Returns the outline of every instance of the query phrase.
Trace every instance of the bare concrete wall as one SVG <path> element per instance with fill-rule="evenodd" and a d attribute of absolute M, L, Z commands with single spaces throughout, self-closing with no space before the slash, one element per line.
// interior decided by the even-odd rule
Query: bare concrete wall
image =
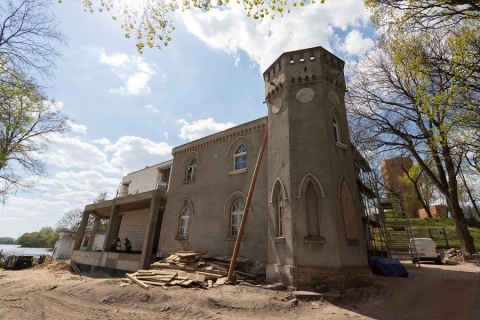
<path fill-rule="evenodd" d="M 125 250 L 124 243 L 124 238 L 127 236 L 132 243 L 132 251 L 141 251 L 145 235 L 148 225 L 148 219 L 149 209 L 142 209 L 140 210 L 130 211 L 123 213 L 122 220 L 120 227 L 118 235 L 122 241 L 122 245 L 121 250 Z"/>

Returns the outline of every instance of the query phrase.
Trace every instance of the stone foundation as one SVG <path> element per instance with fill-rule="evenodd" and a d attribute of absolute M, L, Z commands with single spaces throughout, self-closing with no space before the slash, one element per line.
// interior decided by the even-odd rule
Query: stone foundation
<path fill-rule="evenodd" d="M 373 284 L 372 274 L 370 268 L 366 267 L 350 268 L 335 268 L 313 267 L 304 267 L 301 266 L 291 269 L 293 281 L 293 285 L 298 288 L 311 288 L 321 284 L 327 285 L 328 287 L 342 290 L 348 288 L 353 288 L 369 286 Z"/>
<path fill-rule="evenodd" d="M 323 284 L 331 288 L 342 290 L 348 288 L 353 288 L 371 286 L 373 283 L 372 274 L 370 268 L 366 267 L 336 268 L 314 267 L 275 265 L 271 264 L 267 266 L 267 281 L 272 282 L 278 282 L 298 288 L 313 288 L 319 285 Z"/>

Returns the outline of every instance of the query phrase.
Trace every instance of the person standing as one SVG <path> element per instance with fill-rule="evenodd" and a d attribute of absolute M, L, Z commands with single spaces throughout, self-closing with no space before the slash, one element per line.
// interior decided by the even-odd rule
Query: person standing
<path fill-rule="evenodd" d="M 127 238 L 129 237 L 125 237 L 125 239 L 123 240 L 125 240 L 124 244 L 126 253 L 127 253 L 131 252 L 132 246 L 131 241 Z"/>
<path fill-rule="evenodd" d="M 121 245 L 121 241 L 120 238 L 117 237 L 116 240 L 115 238 L 111 244 L 111 250 L 112 252 L 116 252 L 118 247 L 122 246 Z"/>

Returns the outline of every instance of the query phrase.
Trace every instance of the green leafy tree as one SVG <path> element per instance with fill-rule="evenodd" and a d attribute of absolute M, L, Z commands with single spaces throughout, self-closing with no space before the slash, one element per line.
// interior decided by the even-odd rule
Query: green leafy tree
<path fill-rule="evenodd" d="M 0 244 L 15 244 L 17 243 L 14 238 L 8 237 L 0 237 Z"/>
<path fill-rule="evenodd" d="M 33 247 L 54 248 L 55 243 L 58 239 L 58 234 L 53 228 L 49 227 L 44 227 L 38 232 L 25 233 L 16 241 L 23 247 Z"/>
<path fill-rule="evenodd" d="M 219 0 L 215 1 L 207 0 L 173 0 L 169 1 L 157 0 L 130 1 L 126 0 L 82 0 L 85 11 L 93 12 L 98 11 L 107 11 L 112 13 L 113 20 L 121 20 L 121 27 L 124 31 L 127 38 L 136 38 L 138 51 L 142 52 L 145 46 L 161 48 L 167 46 L 172 39 L 172 33 L 175 28 L 173 22 L 174 13 L 195 9 L 206 11 L 216 7 L 225 7 L 229 5 L 230 0 Z M 248 17 L 255 19 L 261 19 L 269 17 L 273 19 L 289 12 L 291 8 L 306 5 L 325 2 L 325 0 L 314 0 L 310 1 L 300 0 L 239 0 L 235 3 L 242 5 Z"/>
<path fill-rule="evenodd" d="M 472 236 L 469 232 L 459 199 L 457 176 L 464 155 L 462 149 L 457 147 L 453 139 L 461 131 L 472 127 L 474 106 L 480 106 L 480 96 L 472 91 L 455 72 L 456 66 L 451 57 L 456 53 L 448 35 L 436 30 L 423 34 L 421 38 L 416 34 L 398 30 L 384 39 L 360 64 L 348 86 L 349 90 L 348 95 L 349 108 L 355 128 L 362 128 L 364 134 L 374 152 L 392 152 L 413 157 L 426 175 L 445 198 L 454 222 L 462 248 L 465 253 L 476 253 Z M 466 26 L 458 26 L 462 29 Z"/>
<path fill-rule="evenodd" d="M 22 171 L 29 176 L 44 176 L 46 172 L 44 162 L 40 160 L 39 156 L 48 150 L 48 144 L 53 134 L 62 134 L 68 130 L 68 118 L 51 102 L 40 92 L 40 88 L 31 80 L 0 63 L 0 201 L 5 203 L 7 196 L 18 191 L 33 188 L 31 180 L 24 179 L 21 175 Z"/>
<path fill-rule="evenodd" d="M 430 209 L 431 205 L 435 199 L 436 189 L 432 181 L 424 172 L 420 165 L 414 164 L 411 169 L 402 176 L 401 181 L 406 187 L 404 190 L 406 190 L 403 195 L 408 207 L 413 208 L 419 209 L 424 208 L 428 216 L 428 217 L 432 217 Z M 430 169 L 435 170 L 434 167 Z"/>

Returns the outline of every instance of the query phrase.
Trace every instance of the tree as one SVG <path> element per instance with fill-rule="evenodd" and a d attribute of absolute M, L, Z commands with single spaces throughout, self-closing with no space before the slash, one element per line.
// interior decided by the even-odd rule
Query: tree
<path fill-rule="evenodd" d="M 355 128 L 362 128 L 366 140 L 376 152 L 395 152 L 399 154 L 412 156 L 440 192 L 444 195 L 453 218 L 457 235 L 464 253 L 476 253 L 473 239 L 468 230 L 466 221 L 460 205 L 458 190 L 457 176 L 464 155 L 461 148 L 456 148 L 451 138 L 466 128 L 471 127 L 471 105 L 480 105 L 479 95 L 472 94 L 471 88 L 466 88 L 462 80 L 456 77 L 453 71 L 455 64 L 450 63 L 453 52 L 449 36 L 435 30 L 425 33 L 420 39 L 416 33 L 409 34 L 399 30 L 387 37 L 371 52 L 361 62 L 348 86 L 348 105 Z M 434 166 L 435 170 L 431 170 L 430 163 Z"/>
<path fill-rule="evenodd" d="M 417 164 L 414 164 L 411 169 L 407 172 L 403 176 L 400 181 L 408 187 L 404 190 L 410 190 L 404 193 L 404 198 L 407 203 L 407 207 L 413 207 L 417 209 L 424 208 L 428 216 L 428 217 L 432 217 L 430 209 L 430 204 L 434 201 L 435 197 L 435 193 L 436 189 L 431 180 L 423 171 L 421 167 Z M 435 170 L 434 167 L 430 169 Z"/>
<path fill-rule="evenodd" d="M 196 8 L 204 11 L 208 11 L 215 7 L 225 7 L 229 4 L 230 0 L 219 0 L 215 1 L 207 0 L 173 0 L 169 1 L 159 0 L 127 1 L 129 0 L 82 0 L 84 6 L 84 10 L 92 13 L 96 11 L 112 11 L 114 20 L 122 20 L 121 28 L 123 29 L 127 38 L 134 37 L 137 41 L 136 45 L 139 52 L 141 53 L 146 45 L 151 48 L 156 47 L 160 49 L 167 45 L 172 39 L 171 35 L 175 28 L 173 22 L 173 17 L 176 12 L 182 12 Z M 274 18 L 277 16 L 282 16 L 285 12 L 289 12 L 292 7 L 303 6 L 310 4 L 314 4 L 315 0 L 310 1 L 300 0 L 238 0 L 237 3 L 242 5 L 248 17 L 255 19 L 262 19 L 268 17 Z M 317 0 L 322 4 L 326 0 Z"/>
<path fill-rule="evenodd" d="M 56 227 L 58 232 L 62 232 L 64 231 L 76 233 L 80 225 L 82 218 L 83 214 L 83 210 L 79 208 L 75 208 L 73 209 L 68 211 L 64 213 L 63 217 L 58 221 Z"/>
<path fill-rule="evenodd" d="M 39 232 L 25 233 L 19 238 L 18 237 L 17 242 L 23 247 L 35 247 L 54 248 L 55 243 L 58 239 L 58 234 L 53 228 L 49 227 L 43 227 Z"/>
<path fill-rule="evenodd" d="M 473 94 L 479 95 L 480 89 L 480 2 L 476 0 L 433 0 L 411 1 L 381 0 L 365 0 L 365 4 L 372 11 L 372 20 L 382 36 L 387 37 L 392 33 L 401 32 L 407 34 L 415 34 L 420 38 L 432 31 L 441 32 L 449 42 L 450 56 L 439 57 L 451 65 L 449 72 L 453 74 L 453 78 L 467 90 L 471 90 Z M 480 127 L 480 106 L 466 103 L 464 107 L 470 110 L 473 128 L 477 131 Z M 477 135 L 476 154 L 479 152 Z"/>
<path fill-rule="evenodd" d="M 56 24 L 54 15 L 49 9 L 51 2 L 50 0 L 5 0 L 0 2 L 0 55 L 5 57 L 9 66 L 19 72 L 26 73 L 34 71 L 42 75 L 49 75 L 49 72 L 55 64 L 55 59 L 60 56 L 54 44 L 57 43 L 65 44 L 65 37 L 59 30 Z"/>
<path fill-rule="evenodd" d="M 60 112 L 53 102 L 47 101 L 37 85 L 22 74 L 14 71 L 0 63 L 0 195 L 1 201 L 5 203 L 7 196 L 18 191 L 33 188 L 33 184 L 21 176 L 21 172 L 34 176 L 45 176 L 45 164 L 37 157 L 48 150 L 47 145 L 53 135 L 65 133 L 68 128 L 68 118 Z"/>
<path fill-rule="evenodd" d="M 432 0 L 410 1 L 386 0 L 365 0 L 365 5 L 373 11 L 372 21 L 378 26 L 386 26 L 398 24 L 408 24 L 417 28 L 425 29 L 442 28 L 480 16 L 480 4 L 478 0 Z"/>
<path fill-rule="evenodd" d="M 93 200 L 93 203 L 98 203 L 106 201 L 108 198 L 108 193 L 106 192 L 101 192 L 103 193 L 98 193 L 97 197 Z"/>

